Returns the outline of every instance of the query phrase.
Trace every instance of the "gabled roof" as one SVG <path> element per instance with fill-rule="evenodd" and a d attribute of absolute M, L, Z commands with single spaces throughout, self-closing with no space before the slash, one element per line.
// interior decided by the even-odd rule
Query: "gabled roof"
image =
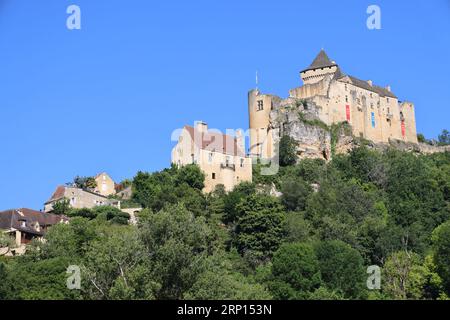
<path fill-rule="evenodd" d="M 302 71 L 300 72 L 305 72 L 311 70 L 322 68 L 335 66 L 337 65 L 336 63 L 331 61 L 326 53 L 322 48 L 321 50 L 309 67 Z"/>
<path fill-rule="evenodd" d="M 382 97 L 386 97 L 397 98 L 397 96 L 393 93 L 385 88 L 375 85 L 370 85 L 367 81 L 361 80 L 355 77 L 348 75 L 347 76 L 352 84 L 366 90 L 371 91 L 378 94 Z"/>
<path fill-rule="evenodd" d="M 109 198 L 105 196 L 90 190 L 78 188 L 74 186 L 58 186 L 54 192 L 49 200 L 44 203 L 46 204 L 59 200 L 63 199 L 66 195 L 66 190 L 69 189 L 76 189 L 80 191 L 81 192 L 89 193 L 95 195 L 95 196 L 100 198 L 109 199 Z"/>
<path fill-rule="evenodd" d="M 30 209 L 24 208 L 19 209 L 13 209 L 0 212 L 0 228 L 5 230 L 14 229 L 28 233 L 39 235 L 43 235 L 43 230 L 38 231 L 36 227 L 38 223 L 42 227 L 54 225 L 62 221 L 68 221 L 67 217 L 48 213 L 41 212 Z M 23 221 L 25 223 L 23 226 Z"/>
<path fill-rule="evenodd" d="M 189 132 L 192 141 L 201 149 L 236 156 L 234 155 L 245 157 L 245 151 L 240 148 L 235 137 L 229 135 L 223 134 L 217 132 L 209 131 L 207 133 L 203 133 L 199 131 L 195 128 L 186 125 L 184 128 Z"/>
<path fill-rule="evenodd" d="M 66 186 L 58 186 L 54 192 L 51 197 L 48 201 L 49 202 L 56 200 L 62 199 L 65 195 Z"/>

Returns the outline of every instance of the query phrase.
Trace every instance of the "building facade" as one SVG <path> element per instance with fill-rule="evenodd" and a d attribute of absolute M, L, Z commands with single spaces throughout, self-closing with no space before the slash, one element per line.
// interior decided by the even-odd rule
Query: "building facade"
<path fill-rule="evenodd" d="M 106 173 L 104 172 L 99 174 L 94 178 L 96 182 L 97 186 L 95 190 L 93 190 L 97 193 L 107 197 L 107 196 L 112 195 L 116 193 L 115 184 L 114 180 Z"/>
<path fill-rule="evenodd" d="M 25 246 L 35 238 L 39 239 L 43 237 L 46 232 L 47 232 L 48 228 L 59 223 L 67 223 L 69 218 L 62 216 L 46 213 L 24 208 L 20 209 L 13 209 L 0 212 L 0 231 L 12 237 L 15 241 L 15 246 L 12 248 L 4 248 L 4 254 L 7 255 L 23 254 L 25 251 Z"/>
<path fill-rule="evenodd" d="M 248 99 L 249 124 L 250 128 L 250 155 L 265 158 L 270 158 L 274 156 L 273 135 L 270 114 L 276 107 L 297 101 L 309 100 L 319 107 L 318 118 L 327 125 L 343 122 L 347 122 L 351 125 L 354 136 L 363 138 L 378 143 L 387 143 L 391 140 L 399 140 L 407 142 L 417 143 L 417 138 L 414 106 L 412 102 L 401 102 L 391 90 L 390 86 L 382 87 L 376 85 L 370 80 L 365 81 L 343 73 L 337 63 L 330 60 L 324 50 L 321 50 L 310 66 L 299 73 L 304 84 L 289 91 L 289 98 L 283 99 L 275 95 L 265 94 L 256 89 L 249 92 Z"/>
<path fill-rule="evenodd" d="M 208 130 L 207 124 L 202 122 L 197 122 L 195 127 L 185 126 L 182 130 L 178 138 L 178 142 L 172 151 L 172 155 L 171 159 L 172 163 L 181 166 L 189 164 L 197 164 L 205 174 L 205 185 L 204 192 L 210 192 L 214 190 L 217 185 L 222 184 L 228 192 L 232 190 L 234 186 L 243 181 L 252 181 L 252 159 L 245 154 L 245 143 L 242 131 L 238 131 L 235 137 L 212 130 Z"/>
<path fill-rule="evenodd" d="M 76 209 L 85 208 L 93 208 L 99 206 L 115 206 L 120 208 L 120 202 L 116 200 L 110 199 L 102 195 L 88 190 L 84 190 L 76 187 L 68 186 L 58 186 L 55 191 L 52 195 L 50 199 L 44 204 L 44 212 L 52 212 L 54 204 L 59 201 L 66 199 L 69 201 L 71 207 Z"/>

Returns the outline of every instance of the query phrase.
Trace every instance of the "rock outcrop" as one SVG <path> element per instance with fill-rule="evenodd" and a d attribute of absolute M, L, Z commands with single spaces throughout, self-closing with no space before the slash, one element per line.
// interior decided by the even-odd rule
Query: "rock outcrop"
<path fill-rule="evenodd" d="M 353 148 L 361 146 L 363 143 L 370 148 L 383 151 L 389 148 L 395 148 L 399 150 L 421 154 L 428 154 L 440 152 L 450 151 L 450 146 L 441 147 L 428 145 L 423 143 L 414 143 L 395 140 L 390 140 L 389 143 L 376 143 L 358 138 L 353 137 L 351 128 L 349 124 L 345 122 L 328 126 L 320 120 L 319 115 L 321 107 L 309 100 L 300 100 L 291 98 L 279 102 L 273 109 L 270 114 L 270 124 L 272 129 L 278 129 L 273 131 L 273 139 L 275 143 L 279 142 L 282 136 L 288 135 L 298 142 L 297 151 L 299 159 L 310 158 L 317 158 L 327 160 L 331 160 L 332 156 L 338 154 L 345 154 L 351 151 Z"/>

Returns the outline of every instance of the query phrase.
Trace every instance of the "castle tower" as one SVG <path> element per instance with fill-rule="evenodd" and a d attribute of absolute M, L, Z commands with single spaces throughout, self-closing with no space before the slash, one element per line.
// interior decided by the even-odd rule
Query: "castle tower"
<path fill-rule="evenodd" d="M 333 61 L 331 61 L 325 51 L 322 49 L 308 68 L 300 72 L 300 74 L 304 84 L 313 84 L 318 82 L 322 80 L 326 75 L 330 74 L 334 75 L 338 70 L 338 65 Z"/>
<path fill-rule="evenodd" d="M 249 118 L 250 142 L 249 155 L 252 157 L 257 157 L 268 158 L 272 157 L 271 135 L 269 125 L 270 113 L 273 107 L 273 96 L 269 95 L 261 94 L 258 89 L 254 89 L 248 92 L 248 110 Z"/>

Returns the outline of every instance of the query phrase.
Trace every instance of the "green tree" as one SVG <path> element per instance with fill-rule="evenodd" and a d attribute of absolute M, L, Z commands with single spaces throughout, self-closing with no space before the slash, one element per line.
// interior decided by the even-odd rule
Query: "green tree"
<path fill-rule="evenodd" d="M 306 299 L 308 295 L 320 287 L 321 283 L 321 279 L 319 267 L 319 262 L 312 246 L 305 243 L 294 243 L 290 244 L 283 244 L 274 255 L 272 269 L 272 279 L 269 285 L 271 291 L 275 298 L 280 299 Z"/>
<path fill-rule="evenodd" d="M 201 170 L 196 164 L 190 164 L 179 168 L 175 179 L 175 184 L 180 184 L 185 183 L 191 187 L 195 189 L 201 190 L 204 188 L 204 184 L 205 174 Z"/>
<path fill-rule="evenodd" d="M 10 289 L 9 288 L 8 274 L 6 268 L 5 264 L 0 261 L 0 301 L 2 300 L 6 300 L 8 297 Z"/>
<path fill-rule="evenodd" d="M 243 254 L 249 251 L 258 253 L 262 259 L 270 257 L 273 252 L 277 250 L 281 242 L 283 235 L 283 227 L 285 219 L 281 205 L 277 199 L 273 197 L 261 194 L 254 194 L 242 200 L 237 206 L 238 216 L 239 216 L 235 231 L 234 242 L 239 252 Z"/>
<path fill-rule="evenodd" d="M 95 189 L 97 186 L 97 184 L 94 177 L 84 177 L 76 176 L 73 181 L 76 187 L 83 189 Z"/>
<path fill-rule="evenodd" d="M 141 238 L 146 248 L 147 254 L 151 256 L 150 262 L 153 278 L 161 285 L 160 289 L 155 292 L 155 297 L 159 299 L 181 299 L 191 286 L 196 282 L 198 277 L 204 270 L 204 260 L 210 250 L 213 243 L 211 237 L 211 231 L 205 222 L 204 217 L 196 217 L 182 205 L 171 206 L 149 217 L 145 222 L 140 225 Z"/>
<path fill-rule="evenodd" d="M 256 283 L 249 278 L 235 271 L 231 262 L 225 253 L 219 251 L 208 258 L 205 262 L 205 271 L 199 276 L 197 280 L 189 290 L 184 298 L 189 299 L 196 299 L 207 300 L 214 299 L 227 300 L 231 299 L 236 300 L 270 299 L 271 295 L 263 285 Z"/>
<path fill-rule="evenodd" d="M 137 231 L 134 227 L 120 227 L 116 226 L 105 229 L 100 236 L 89 244 L 89 248 L 83 260 L 83 268 L 84 290 L 88 298 L 96 300 L 103 299 L 154 299 L 154 291 L 158 288 L 158 284 L 150 278 L 147 269 L 149 268 L 148 257 L 143 244 L 140 240 Z"/>
<path fill-rule="evenodd" d="M 68 215 L 71 209 L 69 199 L 68 199 L 65 198 L 58 201 L 53 204 L 52 213 L 58 215 Z"/>
<path fill-rule="evenodd" d="M 287 135 L 285 135 L 280 139 L 279 146 L 279 162 L 280 166 L 290 166 L 295 164 L 297 160 L 297 152 L 296 148 L 298 143 L 294 139 Z"/>
<path fill-rule="evenodd" d="M 448 130 L 444 129 L 440 135 L 438 136 L 438 140 L 440 145 L 450 145 L 450 132 Z"/>
<path fill-rule="evenodd" d="M 299 212 L 291 212 L 286 215 L 286 221 L 284 225 L 284 230 L 285 238 L 287 242 L 304 242 L 312 239 L 312 227 L 310 221 L 306 220 L 303 213 Z"/>
<path fill-rule="evenodd" d="M 418 142 L 422 143 L 426 143 L 427 141 L 425 137 L 422 133 L 418 133 L 417 136 Z"/>
<path fill-rule="evenodd" d="M 223 221 L 227 224 L 232 224 L 236 222 L 239 217 L 240 211 L 238 210 L 238 206 L 243 199 L 255 193 L 256 189 L 254 184 L 250 182 L 242 182 L 234 187 L 235 188 L 224 197 L 224 212 Z"/>
<path fill-rule="evenodd" d="M 318 244 L 316 250 L 319 262 L 322 279 L 326 287 L 346 298 L 351 298 L 356 299 L 364 297 L 364 289 L 366 276 L 362 258 L 358 251 L 341 241 L 325 241 Z"/>
<path fill-rule="evenodd" d="M 301 178 L 288 177 L 284 179 L 281 185 L 281 193 L 282 191 L 281 201 L 287 210 L 292 211 L 301 211 L 305 210 L 306 205 L 306 201 L 309 196 L 312 192 L 312 187 Z"/>
<path fill-rule="evenodd" d="M 112 223 L 118 224 L 127 225 L 130 218 L 130 214 L 123 212 L 119 209 L 115 207 L 109 206 L 99 206 L 97 207 L 96 207 L 92 210 L 94 214 L 97 218 L 100 218 L 111 222 Z"/>
<path fill-rule="evenodd" d="M 442 279 L 445 287 L 446 292 L 450 297 L 450 220 L 437 227 L 433 232 L 432 236 L 434 256 L 434 261 L 436 265 L 437 272 Z"/>
<path fill-rule="evenodd" d="M 69 290 L 66 284 L 68 276 L 66 272 L 68 266 L 72 264 L 70 260 L 62 257 L 39 260 L 33 260 L 28 257 L 21 257 L 14 260 L 11 266 L 8 278 L 10 279 L 10 294 L 9 298 L 21 300 L 71 300 L 80 298 L 80 292 L 76 290 Z"/>

